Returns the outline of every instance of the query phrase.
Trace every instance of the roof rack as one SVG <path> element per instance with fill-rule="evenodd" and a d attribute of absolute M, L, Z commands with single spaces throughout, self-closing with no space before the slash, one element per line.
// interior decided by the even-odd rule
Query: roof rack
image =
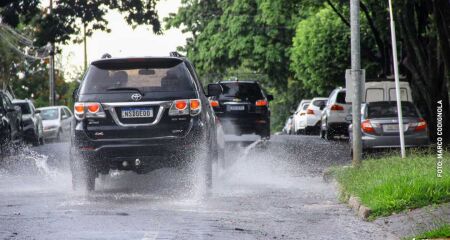
<path fill-rule="evenodd" d="M 179 53 L 175 51 L 171 52 L 170 51 L 169 56 L 172 57 L 184 58 L 184 56 Z"/>
<path fill-rule="evenodd" d="M 102 55 L 101 59 L 113 58 L 112 57 L 109 53 L 108 53 L 106 53 Z"/>

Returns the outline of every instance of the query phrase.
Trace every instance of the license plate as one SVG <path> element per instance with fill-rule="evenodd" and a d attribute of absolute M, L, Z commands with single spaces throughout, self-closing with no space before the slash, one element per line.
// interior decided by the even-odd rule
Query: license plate
<path fill-rule="evenodd" d="M 231 111 L 243 111 L 245 110 L 245 106 L 228 106 L 228 110 Z"/>
<path fill-rule="evenodd" d="M 386 132 L 399 132 L 399 125 L 397 124 L 386 124 L 384 125 L 383 126 L 383 131 Z M 407 124 L 402 125 L 404 126 L 404 131 L 406 131 L 407 130 L 409 125 Z"/>
<path fill-rule="evenodd" d="M 121 117 L 124 118 L 152 118 L 153 116 L 153 109 L 149 108 L 122 108 L 121 113 Z"/>

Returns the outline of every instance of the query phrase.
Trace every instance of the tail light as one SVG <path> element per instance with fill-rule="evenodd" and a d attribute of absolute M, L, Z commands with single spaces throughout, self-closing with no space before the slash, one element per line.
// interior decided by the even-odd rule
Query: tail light
<path fill-rule="evenodd" d="M 417 132 L 418 132 L 426 130 L 427 126 L 427 125 L 426 121 L 422 118 L 420 118 L 418 122 L 418 123 L 413 124 L 412 126 L 416 127 L 415 128 L 414 130 Z"/>
<path fill-rule="evenodd" d="M 192 99 L 188 100 L 186 99 L 184 100 L 175 100 L 169 110 L 169 115 L 172 116 L 189 115 L 193 116 L 198 115 L 201 111 L 201 101 L 198 99 Z"/>
<path fill-rule="evenodd" d="M 370 121 L 371 120 L 366 120 L 361 123 L 361 125 L 362 131 L 368 133 L 374 133 L 375 131 L 375 130 Z"/>
<path fill-rule="evenodd" d="M 210 100 L 210 105 L 213 107 L 219 107 L 219 102 L 215 100 Z"/>
<path fill-rule="evenodd" d="M 105 118 L 106 114 L 103 109 L 100 103 L 92 102 L 85 102 L 87 103 L 81 102 L 76 102 L 74 105 L 74 114 L 76 118 L 76 119 L 81 120 L 85 118 Z"/>
<path fill-rule="evenodd" d="M 257 100 L 255 104 L 257 107 L 267 106 L 268 105 L 268 101 L 266 100 Z"/>
<path fill-rule="evenodd" d="M 194 116 L 199 114 L 201 110 L 201 103 L 199 99 L 191 99 L 190 102 L 190 112 L 191 116 Z"/>
<path fill-rule="evenodd" d="M 341 106 L 336 104 L 333 104 L 330 109 L 330 110 L 335 111 L 343 111 L 344 109 L 345 108 Z"/>
<path fill-rule="evenodd" d="M 310 109 L 307 109 L 307 110 L 306 114 L 310 115 L 314 115 L 314 110 Z"/>

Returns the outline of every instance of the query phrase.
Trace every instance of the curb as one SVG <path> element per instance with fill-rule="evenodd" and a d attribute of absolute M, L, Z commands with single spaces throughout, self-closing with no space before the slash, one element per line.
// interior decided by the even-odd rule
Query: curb
<path fill-rule="evenodd" d="M 348 204 L 348 205 L 355 213 L 359 218 L 367 222 L 369 217 L 372 212 L 372 210 L 366 206 L 362 205 L 360 198 L 352 195 L 349 195 L 339 183 L 333 177 L 331 172 L 326 170 L 323 174 L 323 181 L 328 183 L 331 182 L 336 186 L 337 186 L 338 191 L 341 199 Z"/>

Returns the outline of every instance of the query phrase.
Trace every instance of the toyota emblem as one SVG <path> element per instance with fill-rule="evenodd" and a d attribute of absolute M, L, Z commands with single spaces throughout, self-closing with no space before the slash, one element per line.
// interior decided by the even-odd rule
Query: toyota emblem
<path fill-rule="evenodd" d="M 131 95 L 131 99 L 134 101 L 138 101 L 142 99 L 142 95 L 138 93 L 133 94 Z"/>

